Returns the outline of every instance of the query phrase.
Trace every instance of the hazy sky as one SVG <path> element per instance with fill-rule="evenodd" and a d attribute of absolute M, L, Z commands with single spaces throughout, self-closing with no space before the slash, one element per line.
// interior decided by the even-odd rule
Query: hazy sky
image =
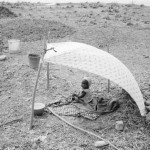
<path fill-rule="evenodd" d="M 149 5 L 150 7 L 150 0 L 5 0 L 0 0 L 0 2 L 4 1 L 9 2 L 21 2 L 25 1 L 30 2 L 35 2 L 50 3 L 55 3 L 70 2 L 78 2 L 76 3 L 81 2 L 98 2 L 98 1 L 106 3 L 108 2 L 112 2 L 125 3 L 132 3 L 132 2 L 133 1 L 133 3 L 137 4 L 142 4 Z"/>

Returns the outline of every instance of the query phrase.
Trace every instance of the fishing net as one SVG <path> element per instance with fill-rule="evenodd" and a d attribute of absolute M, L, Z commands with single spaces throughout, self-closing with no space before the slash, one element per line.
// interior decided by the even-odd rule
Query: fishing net
<path fill-rule="evenodd" d="M 95 113 L 90 111 L 91 110 L 84 110 L 80 108 L 79 108 L 76 106 L 69 104 L 71 105 L 66 105 L 58 107 L 51 107 L 52 110 L 56 113 L 60 115 L 71 116 L 78 117 L 82 117 L 90 120 L 94 120 L 98 118 L 99 116 L 99 115 Z"/>
<path fill-rule="evenodd" d="M 86 106 L 80 103 L 74 103 L 71 97 L 71 96 L 66 97 L 68 98 L 64 98 L 58 99 L 57 98 L 51 103 L 47 105 L 56 113 L 60 115 L 68 116 L 81 117 L 91 120 L 95 120 L 96 119 L 101 115 L 97 113 L 90 109 Z M 111 94 L 104 92 L 100 94 L 95 94 L 94 92 L 92 98 L 94 99 L 99 98 L 99 99 L 103 98 L 106 103 L 113 99 L 114 96 Z"/>

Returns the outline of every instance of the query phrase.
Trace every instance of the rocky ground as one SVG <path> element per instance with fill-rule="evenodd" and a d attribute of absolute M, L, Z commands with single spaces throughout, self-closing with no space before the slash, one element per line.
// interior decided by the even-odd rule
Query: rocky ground
<path fill-rule="evenodd" d="M 37 72 L 29 67 L 28 62 L 28 54 L 31 53 L 41 54 L 43 50 L 43 36 L 50 32 L 50 42 L 71 41 L 83 42 L 104 50 L 108 51 L 120 60 L 130 69 L 138 83 L 143 95 L 144 99 L 149 100 L 150 98 L 149 86 L 150 66 L 150 15 L 150 8 L 143 5 L 139 6 L 138 5 L 104 4 L 99 3 L 65 4 L 58 4 L 55 6 L 46 6 L 41 4 L 23 3 L 1 3 L 0 13 L 2 17 L 0 19 L 0 53 L 7 55 L 6 61 L 0 61 L 0 149 L 5 150 L 11 149 L 25 150 L 30 149 L 63 150 L 96 150 L 93 144 L 98 139 L 75 129 L 67 125 L 51 114 L 45 112 L 43 116 L 34 118 L 34 126 L 33 130 L 29 131 L 30 117 L 30 111 L 31 99 Z M 121 106 L 117 111 L 111 114 L 100 116 L 97 120 L 93 121 L 82 118 L 75 117 L 63 116 L 68 121 L 86 130 L 91 131 L 109 141 L 121 150 L 145 150 L 150 149 L 150 139 L 149 134 L 150 129 L 149 122 L 140 116 L 138 108 L 131 102 L 131 98 L 123 94 L 121 88 L 111 82 L 110 93 L 120 100 Z M 93 79 L 92 90 L 102 92 L 107 90 L 107 80 L 101 77 L 86 72 L 50 64 L 50 88 L 48 92 L 46 89 L 46 65 L 43 66 L 38 86 L 36 98 L 36 102 L 42 102 L 46 104 L 62 97 L 67 96 L 74 91 L 79 89 L 81 80 L 86 74 Z M 20 53 L 16 54 L 10 54 L 7 41 L 12 38 L 17 38 L 21 40 Z M 122 120 L 125 124 L 124 130 L 120 132 L 115 129 L 115 121 Z M 115 148 L 108 146 L 101 149 L 111 150 Z"/>

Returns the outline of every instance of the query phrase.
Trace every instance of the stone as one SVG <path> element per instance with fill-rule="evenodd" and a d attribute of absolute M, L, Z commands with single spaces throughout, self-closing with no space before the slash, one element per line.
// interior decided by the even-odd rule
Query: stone
<path fill-rule="evenodd" d="M 146 113 L 146 121 L 150 121 L 150 111 L 147 115 Z"/>
<path fill-rule="evenodd" d="M 116 121 L 115 129 L 119 131 L 122 131 L 124 127 L 123 121 Z"/>
<path fill-rule="evenodd" d="M 6 59 L 7 58 L 6 55 L 0 55 L 0 61 L 2 61 Z"/>
<path fill-rule="evenodd" d="M 148 101 L 145 101 L 145 105 L 148 106 L 150 106 L 150 100 L 146 100 Z"/>
<path fill-rule="evenodd" d="M 97 148 L 101 147 L 106 146 L 109 144 L 104 141 L 96 141 L 94 144 L 95 147 Z"/>
<path fill-rule="evenodd" d="M 150 106 L 145 106 L 145 107 L 148 113 L 149 111 L 150 113 Z"/>

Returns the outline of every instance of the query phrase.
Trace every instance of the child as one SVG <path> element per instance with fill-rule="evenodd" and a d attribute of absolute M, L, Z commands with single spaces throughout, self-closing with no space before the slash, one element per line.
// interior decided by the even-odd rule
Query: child
<path fill-rule="evenodd" d="M 92 83 L 90 78 L 85 77 L 82 81 L 81 85 L 82 89 L 82 91 L 78 94 L 74 94 L 72 95 L 72 99 L 76 101 L 77 102 L 83 103 L 85 105 L 90 109 L 96 111 L 101 114 L 105 114 L 113 112 L 119 108 L 119 106 L 120 106 L 118 101 L 117 100 L 113 100 L 113 99 L 106 102 L 105 101 L 103 98 L 95 98 L 93 97 L 91 92 L 90 89 L 91 83 Z M 105 110 L 99 111 L 98 108 L 99 110 L 99 105 L 105 106 Z"/>
<path fill-rule="evenodd" d="M 92 109 L 96 110 L 97 102 L 97 100 L 93 100 L 92 98 L 92 94 L 90 88 L 90 87 L 92 83 L 91 79 L 87 77 L 85 77 L 82 81 L 81 85 L 82 89 L 80 93 L 78 94 L 73 94 L 72 96 L 73 100 L 77 100 L 75 101 L 80 102 L 86 105 L 91 109 Z"/>

